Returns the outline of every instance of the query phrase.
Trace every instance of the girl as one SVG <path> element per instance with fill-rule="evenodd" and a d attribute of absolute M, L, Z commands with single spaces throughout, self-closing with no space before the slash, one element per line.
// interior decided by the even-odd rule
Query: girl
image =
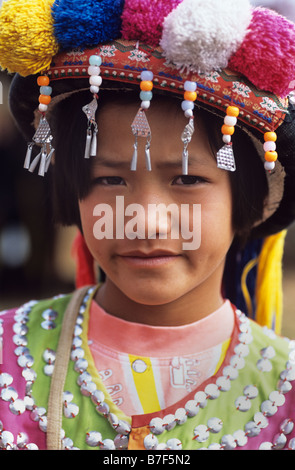
<path fill-rule="evenodd" d="M 1 65 L 16 74 L 11 90 L 11 109 L 24 134 L 30 134 L 25 167 L 43 176 L 51 171 L 57 222 L 79 227 L 76 247 L 78 258 L 77 290 L 73 294 L 32 302 L 2 314 L 3 358 L 0 377 L 0 447 L 4 449 L 145 449 L 149 450 L 242 449 L 293 449 L 295 445 L 294 412 L 294 343 L 278 335 L 281 322 L 278 261 L 281 257 L 285 228 L 294 220 L 294 120 L 292 103 L 287 97 L 294 74 L 295 25 L 278 15 L 265 9 L 252 9 L 247 1 L 227 2 L 188 0 L 151 3 L 127 1 L 109 2 L 30 2 L 41 24 L 24 22 L 27 17 L 27 2 L 7 0 L 1 9 Z M 275 79 L 271 70 L 285 70 Z M 253 280 L 256 276 L 258 288 L 255 298 Z M 265 35 L 261 41 L 258 32 L 262 26 Z M 274 42 L 274 29 L 282 34 Z M 34 120 L 35 132 L 32 139 L 31 124 Z M 246 302 L 241 302 L 241 285 Z M 248 317 L 255 311 L 256 322 Z"/>

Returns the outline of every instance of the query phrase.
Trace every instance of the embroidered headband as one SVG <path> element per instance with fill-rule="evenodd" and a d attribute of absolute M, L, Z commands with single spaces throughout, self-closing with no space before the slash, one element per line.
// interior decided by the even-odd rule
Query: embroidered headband
<path fill-rule="evenodd" d="M 147 170 L 151 169 L 150 149 L 151 132 L 147 117 L 154 90 L 158 89 L 184 95 L 181 105 L 188 122 L 181 137 L 183 144 L 183 174 L 188 172 L 188 146 L 194 131 L 194 103 L 201 103 L 225 116 L 222 130 L 224 145 L 217 154 L 217 163 L 220 168 L 235 171 L 235 163 L 231 139 L 238 121 L 264 134 L 265 168 L 273 171 L 278 156 L 276 150 L 276 132 L 288 113 L 289 95 L 294 88 L 295 68 L 295 25 L 283 17 L 270 10 L 251 7 L 248 0 L 206 0 L 163 0 L 156 2 L 128 0 L 86 0 L 80 1 L 58 0 L 5 0 L 0 11 L 0 64 L 2 68 L 25 77 L 38 74 L 40 123 L 28 147 L 24 166 L 33 172 L 39 163 L 39 174 L 44 175 L 48 169 L 53 152 L 51 131 L 45 115 L 54 95 L 54 82 L 66 78 L 88 77 L 93 100 L 83 108 L 88 121 L 85 151 L 86 158 L 96 154 L 97 127 L 95 117 L 99 92 L 105 78 L 115 81 L 139 84 L 139 110 L 131 126 L 135 139 L 131 170 L 135 170 L 137 162 L 137 137 L 146 137 L 145 155 Z M 40 153 L 31 161 L 32 148 L 35 143 L 41 147 Z"/>

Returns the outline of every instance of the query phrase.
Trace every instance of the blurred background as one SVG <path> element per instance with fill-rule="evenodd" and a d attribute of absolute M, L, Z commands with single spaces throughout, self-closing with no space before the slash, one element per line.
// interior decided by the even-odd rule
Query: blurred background
<path fill-rule="evenodd" d="M 49 296 L 72 291 L 75 285 L 75 265 L 71 253 L 71 245 L 76 233 L 76 228 L 64 228 L 53 226 L 49 186 L 47 178 L 42 178 L 23 169 L 23 164 L 27 146 L 15 126 L 8 109 L 8 92 L 11 79 L 7 74 L 0 72 L 0 163 L 1 167 L 0 176 L 0 310 L 17 306 L 26 300 L 44 298 Z M 284 300 L 283 334 L 291 338 L 295 338 L 295 227 L 295 223 L 289 230 L 286 241 L 284 260 L 284 276 L 283 280 Z M 295 21 L 295 0 L 250 0 L 255 6 L 261 5 L 276 9 L 280 13 Z"/>

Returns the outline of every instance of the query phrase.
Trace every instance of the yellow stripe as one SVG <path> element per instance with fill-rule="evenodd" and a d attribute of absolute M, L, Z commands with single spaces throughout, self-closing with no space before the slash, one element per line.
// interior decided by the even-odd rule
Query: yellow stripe
<path fill-rule="evenodd" d="M 158 411 L 161 409 L 158 397 L 156 388 L 154 375 L 150 358 L 137 356 L 129 355 L 130 364 L 132 372 L 133 378 L 137 393 L 143 409 L 143 413 L 149 413 Z M 147 366 L 146 370 L 143 372 L 137 372 L 133 369 L 132 365 L 135 360 L 139 360 L 144 361 Z"/>
<path fill-rule="evenodd" d="M 231 339 L 229 339 L 224 342 L 223 343 L 221 349 L 221 354 L 217 365 L 215 370 L 214 374 L 216 374 L 224 360 L 225 357 L 229 346 L 230 344 Z"/>

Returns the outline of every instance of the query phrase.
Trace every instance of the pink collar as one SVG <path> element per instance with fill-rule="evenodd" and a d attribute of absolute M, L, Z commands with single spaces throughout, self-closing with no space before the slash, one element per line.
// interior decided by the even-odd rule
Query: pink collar
<path fill-rule="evenodd" d="M 161 357 L 174 356 L 179 354 L 184 355 L 201 352 L 217 345 L 230 338 L 232 334 L 234 326 L 234 313 L 230 301 L 225 300 L 222 306 L 217 310 L 206 317 L 191 324 L 174 327 L 161 327 L 129 322 L 113 316 L 104 311 L 95 301 L 91 302 L 88 335 L 88 339 L 114 350 L 131 354 L 152 357 Z"/>

